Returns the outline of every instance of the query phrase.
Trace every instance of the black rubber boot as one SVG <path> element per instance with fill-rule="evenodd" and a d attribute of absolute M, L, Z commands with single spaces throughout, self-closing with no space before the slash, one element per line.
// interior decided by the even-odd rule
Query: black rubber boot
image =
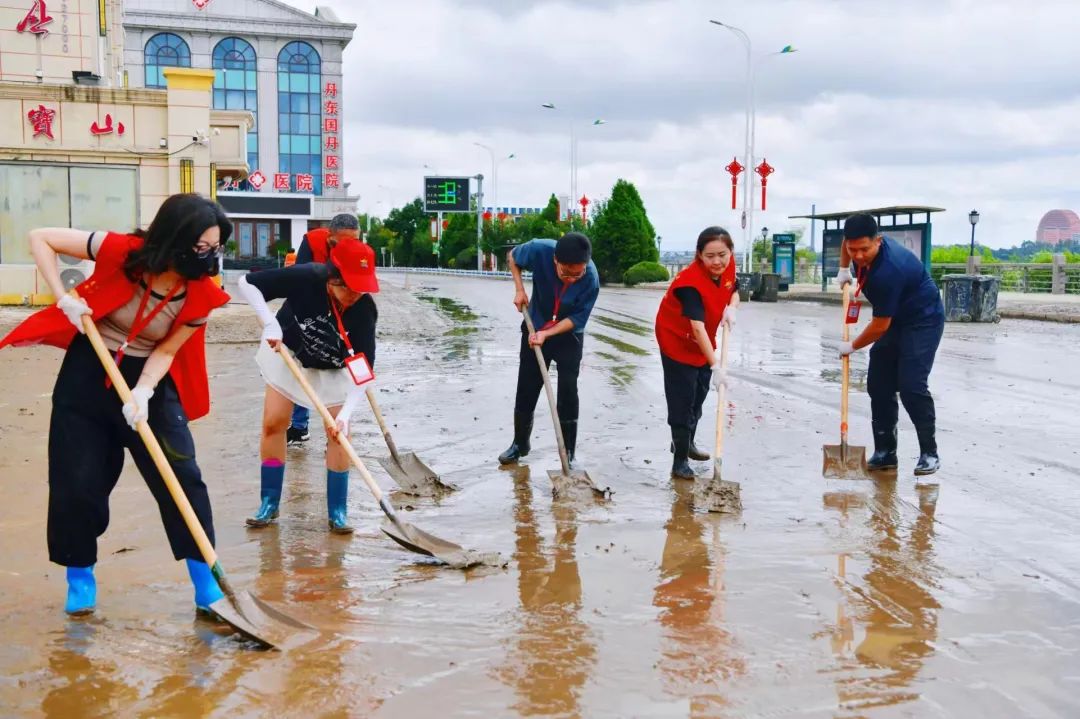
<path fill-rule="evenodd" d="M 573 464 L 575 456 L 576 443 L 578 424 L 577 420 L 560 421 L 561 429 L 567 452 L 569 464 Z"/>
<path fill-rule="evenodd" d="M 688 454 L 689 459 L 697 461 L 707 461 L 712 458 L 709 453 L 697 447 L 695 441 L 697 426 L 696 421 L 690 430 L 690 440 Z"/>
<path fill-rule="evenodd" d="M 671 427 L 672 444 L 674 451 L 674 457 L 671 474 L 674 478 L 694 480 L 695 475 L 688 462 L 688 457 L 690 442 L 690 430 L 686 427 Z"/>
<path fill-rule="evenodd" d="M 528 455 L 531 448 L 530 441 L 533 424 L 533 415 L 514 412 L 514 438 L 512 443 L 498 458 L 500 464 L 510 464 L 515 462 L 520 458 Z"/>
<path fill-rule="evenodd" d="M 873 422 L 873 431 L 875 451 L 867 462 L 867 468 L 871 471 L 892 470 L 898 468 L 897 447 L 897 430 L 895 426 L 887 428 Z"/>
<path fill-rule="evenodd" d="M 935 436 L 935 427 L 932 423 L 928 425 L 916 426 L 916 431 L 920 447 L 920 457 L 914 471 L 915 476 L 930 475 L 936 473 L 940 467 L 940 463 Z"/>

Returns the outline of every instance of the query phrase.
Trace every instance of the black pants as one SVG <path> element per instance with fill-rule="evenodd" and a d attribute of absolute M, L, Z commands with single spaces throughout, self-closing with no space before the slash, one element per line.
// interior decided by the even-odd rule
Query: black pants
<path fill-rule="evenodd" d="M 668 424 L 672 427 L 695 428 L 702 414 L 702 408 L 710 387 L 711 369 L 707 364 L 701 367 L 681 363 L 661 354 L 665 394 L 668 411 Z"/>
<path fill-rule="evenodd" d="M 126 447 L 157 502 L 174 558 L 203 559 L 146 448 L 135 431 L 128 427 L 121 412 L 122 404 L 114 387 L 105 388 L 105 372 L 86 337 L 78 334 L 66 353 L 54 390 L 49 439 L 49 466 L 48 543 L 50 560 L 64 566 L 84 567 L 97 563 L 97 538 L 106 531 L 109 521 L 109 496 L 121 474 Z M 210 499 L 198 466 L 188 422 L 171 378 L 161 380 L 150 402 L 148 421 L 210 541 L 214 542 Z M 136 383 L 146 359 L 124 357 L 120 370 L 131 387 Z"/>
<path fill-rule="evenodd" d="M 915 427 L 933 427 L 935 420 L 935 406 L 928 387 L 928 380 L 944 330 L 944 315 L 941 313 L 927 319 L 897 327 L 892 327 L 870 348 L 867 384 L 867 391 L 870 396 L 873 422 L 886 431 L 896 426 L 898 418 L 897 393 Z"/>
<path fill-rule="evenodd" d="M 548 338 L 541 347 L 546 366 L 550 367 L 552 360 L 556 363 L 558 372 L 556 408 L 561 422 L 576 421 L 579 415 L 579 402 L 577 385 L 583 351 L 583 335 L 570 332 Z M 532 415 L 543 387 L 543 381 L 533 348 L 528 344 L 528 334 L 523 325 L 519 356 L 519 368 L 514 412 Z"/>

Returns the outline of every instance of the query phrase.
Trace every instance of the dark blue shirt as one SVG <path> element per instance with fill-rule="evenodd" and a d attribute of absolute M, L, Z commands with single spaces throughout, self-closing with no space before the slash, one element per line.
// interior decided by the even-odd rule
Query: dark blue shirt
<path fill-rule="evenodd" d="M 921 260 L 905 247 L 894 240 L 884 237 L 878 254 L 872 263 L 866 276 L 862 291 L 873 307 L 873 318 L 891 318 L 893 325 L 899 326 L 915 322 L 944 312 L 938 289 L 925 268 Z"/>
<path fill-rule="evenodd" d="M 570 319 L 574 325 L 573 333 L 582 334 L 599 293 L 599 280 L 598 273 L 592 261 L 588 262 L 584 276 L 563 289 L 563 282 L 558 278 L 554 262 L 556 241 L 548 239 L 536 239 L 515 247 L 512 254 L 515 263 L 520 269 L 531 271 L 533 284 L 530 315 L 537 330 L 552 319 L 556 295 L 561 292 L 557 320 Z"/>

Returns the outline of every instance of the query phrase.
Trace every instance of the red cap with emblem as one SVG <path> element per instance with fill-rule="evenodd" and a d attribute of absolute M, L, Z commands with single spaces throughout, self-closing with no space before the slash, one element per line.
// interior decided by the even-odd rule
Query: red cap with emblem
<path fill-rule="evenodd" d="M 338 268 L 347 287 L 356 292 L 377 293 L 379 288 L 376 272 L 375 254 L 373 248 L 357 239 L 347 238 L 340 241 L 334 246 L 330 253 L 330 261 Z"/>

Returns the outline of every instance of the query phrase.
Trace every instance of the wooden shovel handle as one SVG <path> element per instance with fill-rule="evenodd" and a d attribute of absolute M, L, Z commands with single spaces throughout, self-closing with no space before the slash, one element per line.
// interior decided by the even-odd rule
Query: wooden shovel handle
<path fill-rule="evenodd" d="M 849 388 L 850 357 L 846 355 L 841 358 L 841 445 L 846 447 L 848 434 Z M 850 302 L 850 284 L 845 284 L 843 291 L 843 316 L 842 339 L 845 343 L 849 340 L 850 333 L 847 319 Z"/>
<path fill-rule="evenodd" d="M 366 396 L 372 409 L 389 450 L 396 464 L 401 465 L 401 461 L 399 455 L 398 450 L 382 414 L 373 390 L 369 386 L 365 391 Z"/>
<path fill-rule="evenodd" d="M 544 384 L 554 426 L 563 474 L 568 476 L 570 472 L 569 460 L 557 411 L 556 399 L 540 346 L 534 346 L 533 349 L 538 362 L 540 371 Z M 529 306 L 526 306 L 522 311 L 526 325 L 530 335 L 537 333 L 534 326 L 529 313 Z"/>
<path fill-rule="evenodd" d="M 717 391 L 718 396 L 717 405 L 715 447 L 714 457 L 718 460 L 722 457 L 723 443 L 724 417 L 724 410 L 726 403 L 726 386 L 722 384 Z M 722 368 L 726 370 L 727 366 L 727 360 L 728 342 L 730 330 L 728 326 L 724 325 L 722 329 L 721 342 L 720 363 Z"/>
<path fill-rule="evenodd" d="M 307 395 L 322 418 L 327 428 L 346 452 L 350 460 L 359 471 L 366 485 L 380 505 L 385 505 L 381 490 L 355 451 L 344 432 L 338 432 L 336 428 L 336 421 L 319 398 L 290 353 L 283 345 L 279 343 L 277 351 Z M 396 517 L 390 517 L 396 521 Z"/>
<path fill-rule="evenodd" d="M 219 562 L 216 552 L 180 484 L 173 470 L 146 420 L 137 423 L 136 430 L 144 444 L 195 541 L 206 564 L 212 568 Z M 123 403 L 132 402 L 132 393 L 112 356 L 107 348 L 93 320 L 90 315 L 83 315 L 82 320 L 84 331 L 101 363 Z M 77 293 L 72 289 L 70 296 L 78 299 Z"/>

